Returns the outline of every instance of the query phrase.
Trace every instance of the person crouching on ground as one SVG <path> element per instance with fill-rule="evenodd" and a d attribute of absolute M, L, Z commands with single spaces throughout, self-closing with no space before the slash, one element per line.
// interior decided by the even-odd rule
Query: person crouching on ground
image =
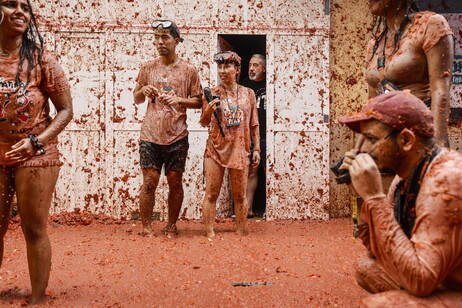
<path fill-rule="evenodd" d="M 370 254 L 356 262 L 356 277 L 359 285 L 371 293 L 380 293 L 361 300 L 362 307 L 456 307 L 462 303 L 462 193 L 462 154 L 451 149 L 435 146 L 435 129 L 432 113 L 421 100 L 406 90 L 386 93 L 371 99 L 361 112 L 337 119 L 354 131 L 363 135 L 365 140 L 357 154 L 355 150 L 346 153 L 343 167 L 349 170 L 354 188 L 364 201 L 360 214 L 360 237 Z M 386 196 L 383 192 L 380 171 L 385 172 L 391 171 L 397 174 Z"/>
<path fill-rule="evenodd" d="M 60 167 L 57 136 L 71 120 L 73 115 L 72 102 L 68 80 L 54 55 L 50 52 L 44 50 L 42 38 L 38 30 L 32 8 L 28 0 L 10 0 L 0 2 L 0 21 L 0 89 L 1 93 L 0 102 L 0 263 L 1 268 L 4 249 L 4 240 L 11 216 L 11 207 L 13 196 L 16 192 L 17 204 L 27 248 L 27 258 L 32 289 L 29 304 L 40 304 L 45 298 L 45 293 L 49 279 L 51 264 L 51 247 L 47 232 L 47 220 L 53 192 L 57 181 Z M 50 107 L 49 98 L 57 111 L 55 118 L 50 117 Z"/>
<path fill-rule="evenodd" d="M 206 183 L 206 191 L 203 206 L 203 217 L 207 238 L 215 236 L 213 227 L 215 215 L 216 202 L 222 185 L 225 168 L 228 168 L 236 217 L 237 233 L 241 235 L 245 233 L 245 228 L 248 206 L 246 196 L 250 150 L 251 134 L 254 141 L 259 139 L 259 126 L 255 95 L 252 89 L 241 86 L 237 82 L 241 67 L 241 59 L 235 52 L 226 51 L 215 54 L 214 60 L 218 65 L 218 73 L 222 84 L 211 90 L 213 95 L 221 97 L 208 102 L 204 96 L 200 124 L 204 127 L 208 126 L 209 135 L 204 156 L 204 163 Z M 259 166 L 260 158 L 260 150 L 258 142 L 252 155 L 253 167 Z"/>

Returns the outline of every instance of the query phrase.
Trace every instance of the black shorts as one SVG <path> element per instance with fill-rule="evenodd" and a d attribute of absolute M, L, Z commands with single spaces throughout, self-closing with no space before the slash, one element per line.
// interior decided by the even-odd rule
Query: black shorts
<path fill-rule="evenodd" d="M 162 166 L 165 165 L 165 175 L 168 171 L 185 172 L 185 165 L 189 147 L 188 136 L 187 136 L 169 145 L 160 145 L 146 141 L 140 141 L 139 145 L 140 159 L 140 164 L 142 169 L 155 169 L 160 172 L 162 170 Z"/>
<path fill-rule="evenodd" d="M 266 139 L 260 139 L 260 162 L 259 166 L 264 167 L 266 167 Z M 249 158 L 250 160 L 250 164 L 248 165 L 252 165 L 253 161 L 253 159 L 252 161 L 254 145 L 252 141 L 251 142 L 250 153 L 251 153 Z"/>

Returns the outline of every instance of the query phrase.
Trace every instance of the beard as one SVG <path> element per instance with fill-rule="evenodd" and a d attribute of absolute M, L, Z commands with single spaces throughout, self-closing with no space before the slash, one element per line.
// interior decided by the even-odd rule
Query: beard
<path fill-rule="evenodd" d="M 373 158 L 377 165 L 380 172 L 388 174 L 397 174 L 397 171 L 400 170 L 401 166 L 405 160 L 404 158 L 405 156 L 398 146 L 395 139 L 390 147 L 377 153 L 368 153 Z"/>

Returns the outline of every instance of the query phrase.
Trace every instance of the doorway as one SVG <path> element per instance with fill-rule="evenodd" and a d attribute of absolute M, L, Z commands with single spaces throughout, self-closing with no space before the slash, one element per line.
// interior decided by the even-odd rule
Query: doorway
<path fill-rule="evenodd" d="M 223 34 L 219 34 L 217 47 L 218 51 L 230 50 L 235 52 L 242 58 L 241 67 L 241 73 L 239 81 L 239 84 L 245 84 L 249 79 L 248 71 L 249 69 L 249 62 L 254 54 L 266 56 L 266 35 L 245 35 Z M 259 109 L 259 117 L 260 125 L 264 124 L 261 128 L 260 132 L 261 138 L 261 154 L 265 156 L 264 158 L 262 157 L 263 164 L 260 164 L 257 171 L 258 181 L 254 195 L 253 204 L 248 206 L 252 206 L 253 216 L 258 217 L 264 217 L 266 210 L 266 153 L 266 123 L 267 119 L 266 114 L 266 82 L 264 82 L 264 95 L 258 95 L 261 99 L 257 101 L 257 106 Z M 260 89 L 254 89 L 257 93 L 261 93 Z"/>

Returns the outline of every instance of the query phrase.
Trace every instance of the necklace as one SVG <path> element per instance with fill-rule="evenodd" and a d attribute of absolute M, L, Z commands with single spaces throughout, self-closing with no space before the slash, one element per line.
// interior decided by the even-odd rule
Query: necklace
<path fill-rule="evenodd" d="M 236 110 L 239 106 L 239 86 L 236 82 Z M 227 100 L 228 107 L 230 107 L 230 99 L 229 101 L 228 96 L 226 88 L 222 84 L 224 91 L 226 100 Z"/>
<path fill-rule="evenodd" d="M 236 126 L 240 125 L 242 120 L 243 120 L 242 116 L 244 116 L 239 113 L 239 86 L 236 82 L 236 105 L 234 106 L 231 105 L 227 93 L 226 88 L 222 85 L 224 90 L 229 112 L 229 117 L 226 121 L 226 127 L 229 127 Z"/>
<path fill-rule="evenodd" d="M 20 49 L 21 44 L 20 44 L 12 49 L 7 49 L 2 47 L 1 50 L 2 51 L 0 55 L 0 57 L 7 58 L 11 56 L 19 47 Z"/>

